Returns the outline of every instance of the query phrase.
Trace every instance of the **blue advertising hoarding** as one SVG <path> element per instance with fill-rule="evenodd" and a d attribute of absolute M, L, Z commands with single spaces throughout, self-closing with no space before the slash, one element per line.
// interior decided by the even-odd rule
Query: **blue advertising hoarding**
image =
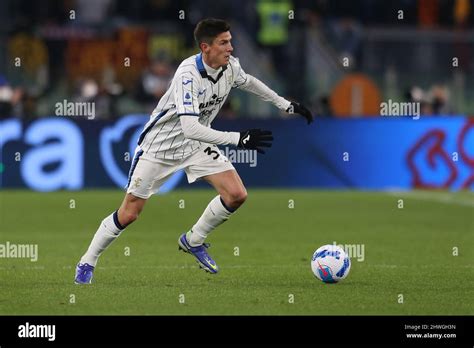
<path fill-rule="evenodd" d="M 459 117 L 422 117 L 417 120 L 405 117 L 346 119 L 318 119 L 309 127 L 301 119 L 286 120 L 217 120 L 213 125 L 214 129 L 235 131 L 251 128 L 261 128 L 273 130 L 275 141 L 267 153 L 235 165 L 245 184 L 250 187 L 272 187 L 358 189 L 381 189 L 442 188 L 457 190 L 465 188 L 472 189 L 474 182 L 474 118 Z M 40 191 L 73 190 L 92 188 L 123 187 L 126 183 L 137 140 L 148 119 L 147 115 L 128 115 L 116 121 L 98 121 L 61 117 L 43 118 L 28 123 L 14 118 L 0 121 L 0 138 L 2 175 L 0 184 L 2 188 L 26 188 Z M 163 192 L 179 186 L 198 187 L 200 184 L 188 186 L 185 175 L 178 173 L 163 187 Z M 240 158 L 232 147 L 221 147 L 231 160 Z"/>

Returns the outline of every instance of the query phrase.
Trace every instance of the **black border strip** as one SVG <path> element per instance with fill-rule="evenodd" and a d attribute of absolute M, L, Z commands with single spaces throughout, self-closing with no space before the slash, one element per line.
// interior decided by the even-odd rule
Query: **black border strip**
<path fill-rule="evenodd" d="M 73 344 L 87 346 L 91 344 L 104 345 L 114 345 L 127 344 L 133 346 L 148 344 L 166 344 L 170 345 L 181 344 L 195 345 L 230 344 L 282 344 L 294 346 L 300 344 L 307 344 L 313 346 L 324 344 L 353 346 L 362 344 L 366 345 L 427 346 L 471 347 L 474 340 L 472 329 L 474 325 L 473 316 L 293 316 L 0 316 L 0 347 L 5 348 L 16 346 L 44 346 Z M 444 330 L 432 330 L 428 332 L 455 333 L 457 338 L 433 339 L 428 338 L 410 339 L 405 335 L 414 331 L 406 329 L 406 325 L 455 325 L 456 329 Z M 40 325 L 55 325 L 55 341 L 50 342 L 45 338 L 18 338 L 19 326 L 26 323 Z M 422 329 L 417 333 L 424 333 Z"/>

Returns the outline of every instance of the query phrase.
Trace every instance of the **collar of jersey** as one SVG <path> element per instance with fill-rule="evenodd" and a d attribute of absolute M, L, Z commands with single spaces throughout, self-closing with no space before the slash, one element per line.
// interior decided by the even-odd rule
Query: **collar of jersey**
<path fill-rule="evenodd" d="M 224 72 L 227 68 L 227 65 L 222 67 L 222 69 L 217 76 L 216 79 L 209 75 L 204 65 L 202 57 L 202 53 L 199 53 L 196 57 L 196 65 L 202 77 L 208 79 L 215 84 L 222 76 Z"/>

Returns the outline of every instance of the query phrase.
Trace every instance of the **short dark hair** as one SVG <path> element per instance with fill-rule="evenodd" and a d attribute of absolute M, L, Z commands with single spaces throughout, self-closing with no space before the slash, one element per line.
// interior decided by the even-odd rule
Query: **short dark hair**
<path fill-rule="evenodd" d="M 204 42 L 212 45 L 213 40 L 220 34 L 230 30 L 230 25 L 224 20 L 212 18 L 207 18 L 200 21 L 196 26 L 194 33 L 194 38 L 199 48 L 200 44 Z"/>

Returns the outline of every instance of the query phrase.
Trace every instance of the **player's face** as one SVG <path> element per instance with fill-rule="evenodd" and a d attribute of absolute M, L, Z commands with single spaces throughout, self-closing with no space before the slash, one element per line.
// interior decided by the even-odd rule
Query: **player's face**
<path fill-rule="evenodd" d="M 233 50 L 231 43 L 232 36 L 229 31 L 220 34 L 215 38 L 211 45 L 207 44 L 203 45 L 203 52 L 207 57 L 209 62 L 208 63 L 212 68 L 216 69 L 229 63 L 230 56 Z"/>

